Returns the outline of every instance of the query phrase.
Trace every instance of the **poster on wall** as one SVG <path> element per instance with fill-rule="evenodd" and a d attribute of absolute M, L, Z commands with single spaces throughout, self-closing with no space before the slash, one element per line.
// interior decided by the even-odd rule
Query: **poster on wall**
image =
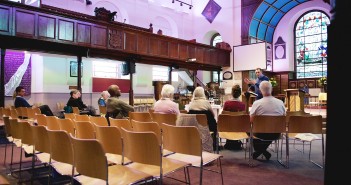
<path fill-rule="evenodd" d="M 280 35 L 274 45 L 275 51 L 275 59 L 277 60 L 282 59 L 286 59 L 286 44 L 284 40 L 283 40 L 281 36 Z"/>
<path fill-rule="evenodd" d="M 78 62 L 76 61 L 70 61 L 70 77 L 78 77 Z M 83 75 L 83 63 L 81 63 L 81 78 Z"/>
<path fill-rule="evenodd" d="M 214 0 L 209 0 L 208 4 L 207 4 L 202 13 L 203 17 L 204 16 L 211 24 L 221 9 L 221 5 L 220 7 Z"/>

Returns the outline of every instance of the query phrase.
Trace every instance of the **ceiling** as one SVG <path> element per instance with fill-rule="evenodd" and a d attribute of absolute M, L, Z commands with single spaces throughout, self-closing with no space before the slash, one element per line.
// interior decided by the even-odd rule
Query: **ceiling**
<path fill-rule="evenodd" d="M 259 6 L 256 10 L 251 21 L 249 31 L 249 37 L 253 37 L 266 42 L 272 43 L 274 31 L 279 22 L 285 14 L 293 8 L 301 4 L 311 0 L 264 0 Z"/>

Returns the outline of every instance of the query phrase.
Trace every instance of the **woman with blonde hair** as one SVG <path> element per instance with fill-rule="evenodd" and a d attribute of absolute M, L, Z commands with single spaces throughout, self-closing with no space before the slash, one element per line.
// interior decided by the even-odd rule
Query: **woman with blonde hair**
<path fill-rule="evenodd" d="M 198 88 L 197 86 L 193 92 L 193 96 L 191 101 L 189 104 L 189 109 L 188 114 L 206 114 L 209 128 L 210 131 L 214 133 L 212 135 L 213 141 L 213 149 L 216 150 L 217 146 L 216 148 L 217 141 L 216 143 L 217 127 L 217 123 L 214 117 L 214 112 L 210 103 L 207 99 L 206 97 L 204 88 L 199 86 Z"/>

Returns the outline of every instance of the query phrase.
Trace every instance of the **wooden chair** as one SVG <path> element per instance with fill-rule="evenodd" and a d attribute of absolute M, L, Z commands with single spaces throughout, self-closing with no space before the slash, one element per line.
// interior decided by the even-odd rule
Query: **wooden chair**
<path fill-rule="evenodd" d="M 245 158 L 246 160 L 247 145 L 247 141 L 248 141 L 250 137 L 247 133 L 250 133 L 251 129 L 250 115 L 246 114 L 240 115 L 220 114 L 218 117 L 217 127 L 219 140 L 220 139 L 239 140 L 243 143 L 245 143 Z"/>
<path fill-rule="evenodd" d="M 44 126 L 31 126 L 32 131 L 33 135 L 34 145 L 34 150 L 41 153 L 36 154 L 36 156 L 41 162 L 45 163 L 49 163 L 50 161 L 50 147 L 49 138 L 47 130 L 48 129 Z"/>
<path fill-rule="evenodd" d="M 80 115 L 80 111 L 78 107 L 72 107 L 73 113 L 77 115 Z"/>
<path fill-rule="evenodd" d="M 82 139 L 94 139 L 96 138 L 95 134 L 95 130 L 94 126 L 91 122 L 87 121 L 74 121 L 75 126 L 76 130 L 76 134 L 75 137 Z"/>
<path fill-rule="evenodd" d="M 75 125 L 72 119 L 66 118 L 62 119 L 58 119 L 58 123 L 60 128 L 60 130 L 66 131 L 68 134 L 72 134 L 72 136 L 75 136 Z"/>
<path fill-rule="evenodd" d="M 161 123 L 164 123 L 172 125 L 176 125 L 177 117 L 177 115 L 176 114 L 164 113 L 159 113 L 153 112 L 151 118 L 152 116 L 152 121 L 157 122 L 161 127 Z"/>
<path fill-rule="evenodd" d="M 235 115 L 239 115 L 248 114 L 244 111 L 237 111 L 239 112 L 226 111 L 224 110 L 220 113 L 223 114 Z"/>
<path fill-rule="evenodd" d="M 150 179 L 152 176 L 134 169 L 121 165 L 113 165 L 109 166 L 105 154 L 103 147 L 99 141 L 95 139 L 77 139 L 79 138 L 71 138 L 73 144 L 74 152 L 74 156 L 75 166 L 77 171 L 80 175 L 73 177 L 81 184 L 119 184 L 131 184 Z"/>
<path fill-rule="evenodd" d="M 16 109 L 10 109 L 10 116 L 13 118 L 19 118 L 18 113 Z"/>
<path fill-rule="evenodd" d="M 120 129 L 121 128 L 123 128 L 127 130 L 133 130 L 132 125 L 129 119 L 116 119 L 109 117 L 110 125 L 111 126 L 115 126 Z"/>
<path fill-rule="evenodd" d="M 107 108 L 108 107 L 99 105 L 99 111 L 101 116 L 102 116 L 106 115 L 107 111 L 106 107 Z"/>
<path fill-rule="evenodd" d="M 162 129 L 163 129 L 163 148 L 176 153 L 166 156 L 169 158 L 186 162 L 190 162 L 192 167 L 200 168 L 200 185 L 203 181 L 203 170 L 208 170 L 212 172 L 219 173 L 221 176 L 221 184 L 224 184 L 223 177 L 221 161 L 222 155 L 203 151 L 202 148 L 202 143 L 199 131 L 195 126 L 175 126 L 163 123 Z M 220 169 L 218 171 L 211 169 L 204 168 L 204 166 L 217 160 Z"/>
<path fill-rule="evenodd" d="M 64 118 L 68 118 L 74 120 L 76 115 L 75 113 L 64 113 Z"/>
<path fill-rule="evenodd" d="M 72 185 L 74 181 L 72 176 L 78 175 L 77 171 L 74 168 L 73 148 L 71 142 L 70 136 L 69 135 L 66 131 L 60 130 L 48 130 L 48 133 L 50 145 L 50 153 L 51 159 L 50 166 L 50 168 L 52 172 L 52 168 L 56 170 L 56 172 L 60 174 L 61 175 L 69 176 L 71 177 L 70 181 Z"/>
<path fill-rule="evenodd" d="M 47 126 L 46 115 L 44 114 L 36 114 L 36 121 L 37 125 L 40 125 Z"/>
<path fill-rule="evenodd" d="M 48 129 L 53 130 L 60 130 L 60 125 L 59 127 L 58 120 L 59 118 L 55 116 L 45 116 L 46 121 L 46 125 Z"/>
<path fill-rule="evenodd" d="M 122 128 L 122 132 L 124 145 L 124 153 L 126 157 L 132 161 L 132 163 L 126 165 L 129 167 L 138 170 L 150 175 L 154 178 L 159 180 L 161 185 L 163 182 L 163 178 L 172 173 L 179 170 L 184 169 L 184 173 L 186 181 L 185 183 L 189 184 L 189 174 L 185 172 L 188 165 L 189 167 L 189 162 L 184 162 L 164 157 L 162 157 L 162 153 L 161 146 L 157 137 L 154 132 L 142 132 L 128 131 Z M 184 182 L 176 178 L 175 180 L 182 182 Z"/>
<path fill-rule="evenodd" d="M 106 152 L 107 159 L 110 163 L 119 164 L 129 163 L 131 161 L 123 157 L 123 148 L 122 137 L 120 131 L 117 127 L 113 126 L 101 126 L 97 125 L 95 126 L 96 132 L 96 139 L 102 144 L 105 154 Z"/>
<path fill-rule="evenodd" d="M 81 114 L 83 115 L 73 113 L 75 114 L 75 116 L 74 120 L 77 121 L 90 121 L 90 116 L 86 114 Z"/>
<path fill-rule="evenodd" d="M 141 121 L 131 120 L 132 128 L 133 126 L 133 131 L 140 132 L 151 132 L 155 133 L 156 136 L 158 140 L 160 145 L 162 144 L 161 128 L 160 127 L 158 124 L 158 123 L 150 121 L 151 122 L 145 122 Z"/>
<path fill-rule="evenodd" d="M 90 122 L 100 126 L 108 126 L 108 122 L 106 118 L 102 116 L 89 116 L 89 120 Z"/>
<path fill-rule="evenodd" d="M 260 115 L 255 115 L 252 123 L 252 127 L 250 135 L 251 146 L 249 151 L 253 151 L 253 147 L 252 142 L 254 138 L 264 140 L 264 139 L 253 136 L 254 133 L 269 133 L 286 134 L 287 132 L 286 119 L 287 119 L 285 115 L 280 116 Z M 279 158 L 279 141 L 281 137 L 280 138 L 270 141 L 276 141 L 275 149 L 276 151 L 277 157 L 277 161 L 283 166 L 287 168 L 287 165 L 280 159 Z"/>
<path fill-rule="evenodd" d="M 187 114 L 189 112 L 186 110 L 180 110 L 180 114 L 181 113 Z"/>
<path fill-rule="evenodd" d="M 151 117 L 149 112 L 131 112 L 131 111 L 127 114 L 129 114 L 129 119 L 131 120 L 142 121 L 146 122 L 148 121 L 152 121 Z"/>
<path fill-rule="evenodd" d="M 321 168 L 324 168 L 324 161 L 325 157 L 324 152 L 325 152 L 324 148 L 324 144 L 323 123 L 322 119 L 323 120 L 321 115 L 314 115 L 310 116 L 290 116 L 288 124 L 288 133 L 299 133 L 294 136 L 294 139 L 296 139 L 303 142 L 309 142 L 310 146 L 309 155 L 309 161 Z M 321 140 L 322 156 L 322 165 L 317 163 L 312 160 L 311 159 L 311 150 L 312 142 L 317 140 Z M 287 141 L 287 160 L 289 163 L 289 147 L 288 138 Z M 322 135 L 320 137 L 314 134 Z"/>

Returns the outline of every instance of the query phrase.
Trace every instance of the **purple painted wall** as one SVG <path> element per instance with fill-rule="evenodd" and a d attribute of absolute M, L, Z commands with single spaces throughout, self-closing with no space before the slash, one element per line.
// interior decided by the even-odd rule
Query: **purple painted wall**
<path fill-rule="evenodd" d="M 14 52 L 10 51 L 12 52 L 6 52 L 5 59 L 5 84 L 9 81 L 11 77 L 15 74 L 17 70 L 24 61 L 24 56 L 25 56 L 24 52 Z M 31 59 L 30 59 L 28 67 L 21 81 L 20 86 L 23 86 L 26 90 L 26 95 L 30 95 L 31 93 Z"/>

